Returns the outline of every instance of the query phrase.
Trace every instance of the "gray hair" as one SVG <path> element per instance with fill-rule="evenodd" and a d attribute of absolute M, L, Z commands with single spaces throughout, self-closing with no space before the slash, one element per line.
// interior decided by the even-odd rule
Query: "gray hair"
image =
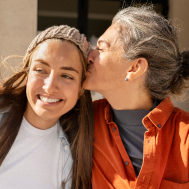
<path fill-rule="evenodd" d="M 112 24 L 118 25 L 119 37 L 123 43 L 124 51 L 123 57 L 128 60 L 133 60 L 141 57 L 145 58 L 148 62 L 148 67 L 147 74 L 145 82 L 145 86 L 153 99 L 157 99 L 161 100 L 172 94 L 173 95 L 177 95 L 181 94 L 182 89 L 187 87 L 185 80 L 189 79 L 189 50 L 182 53 L 179 52 L 178 40 L 177 33 L 175 29 L 170 23 L 170 22 L 163 17 L 152 10 L 152 7 L 143 6 L 141 7 L 130 7 L 123 9 L 117 13 L 113 19 Z"/>
<path fill-rule="evenodd" d="M 37 35 L 30 44 L 28 48 L 24 57 L 24 62 L 26 61 L 28 57 L 37 46 L 38 45 L 44 41 L 50 39 L 62 39 L 67 40 L 72 42 L 79 47 L 79 48 L 83 53 L 85 58 L 87 58 L 89 51 L 90 53 L 91 47 L 90 43 L 87 42 L 86 37 L 82 34 L 80 34 L 78 30 L 75 28 L 70 27 L 66 25 L 61 25 L 59 26 L 55 26 L 48 28 Z"/>

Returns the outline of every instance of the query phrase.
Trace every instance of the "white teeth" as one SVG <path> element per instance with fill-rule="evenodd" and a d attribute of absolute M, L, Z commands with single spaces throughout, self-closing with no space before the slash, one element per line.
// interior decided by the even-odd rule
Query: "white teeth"
<path fill-rule="evenodd" d="M 47 102 L 51 103 L 60 101 L 62 99 L 53 99 L 41 96 L 39 96 L 41 100 L 41 101 L 46 102 Z"/>

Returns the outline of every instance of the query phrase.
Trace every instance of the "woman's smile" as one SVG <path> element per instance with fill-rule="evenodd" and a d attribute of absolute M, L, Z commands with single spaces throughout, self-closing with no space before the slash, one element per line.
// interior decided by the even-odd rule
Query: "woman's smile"
<path fill-rule="evenodd" d="M 42 120 L 55 123 L 60 117 L 72 109 L 75 105 L 78 99 L 79 93 L 81 89 L 82 66 L 81 63 L 77 47 L 69 42 L 65 41 L 60 43 L 59 41 L 51 40 L 52 41 L 47 41 L 39 45 L 38 49 L 33 53 L 31 60 L 31 65 L 26 83 L 26 90 L 28 102 L 25 114 L 25 118 L 32 124 L 37 125 L 33 122 L 37 122 L 41 123 L 41 119 Z"/>
<path fill-rule="evenodd" d="M 63 101 L 63 99 L 61 99 L 53 97 L 49 97 L 41 95 L 37 95 L 38 99 L 44 103 L 47 104 L 60 104 L 58 103 Z"/>

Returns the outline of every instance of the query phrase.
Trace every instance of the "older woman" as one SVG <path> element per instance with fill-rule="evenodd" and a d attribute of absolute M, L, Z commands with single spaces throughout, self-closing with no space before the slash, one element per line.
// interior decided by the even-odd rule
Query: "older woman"
<path fill-rule="evenodd" d="M 88 59 L 87 79 L 84 84 L 84 88 L 101 93 L 106 98 L 94 102 L 95 120 L 94 146 L 92 181 L 93 189 L 131 189 L 138 188 L 145 189 L 149 188 L 154 189 L 163 189 L 167 188 L 176 189 L 180 188 L 184 189 L 189 188 L 189 114 L 174 106 L 169 97 L 172 95 L 180 95 L 186 86 L 186 82 L 189 78 L 189 51 L 180 52 L 178 44 L 177 34 L 174 27 L 164 18 L 156 13 L 148 7 L 128 7 L 118 12 L 114 18 L 112 24 L 100 38 L 97 43 L 97 48 L 89 54 Z"/>
<path fill-rule="evenodd" d="M 91 47 L 84 36 L 80 34 L 78 30 L 65 25 L 51 27 L 40 33 L 31 43 L 23 60 L 22 67 L 2 84 L 0 92 L 0 110 L 1 114 L 0 129 L 0 189 L 58 189 L 62 188 L 70 189 L 91 188 L 92 156 L 93 128 L 93 120 L 92 103 L 89 91 L 83 91 L 82 85 L 85 78 L 86 64 L 86 58 Z"/>

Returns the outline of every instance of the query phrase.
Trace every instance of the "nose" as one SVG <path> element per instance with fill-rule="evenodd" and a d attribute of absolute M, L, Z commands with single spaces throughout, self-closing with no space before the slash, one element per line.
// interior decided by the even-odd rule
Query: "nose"
<path fill-rule="evenodd" d="M 44 81 L 44 83 L 43 87 L 42 87 L 47 94 L 53 94 L 58 92 L 59 87 L 58 86 L 58 82 L 56 78 L 52 73 L 50 76 L 49 74 L 49 78 L 48 76 Z"/>
<path fill-rule="evenodd" d="M 94 62 L 94 60 L 98 53 L 98 50 L 94 49 L 96 50 L 93 50 L 89 53 L 87 62 L 89 63 L 87 64 L 90 64 Z"/>

